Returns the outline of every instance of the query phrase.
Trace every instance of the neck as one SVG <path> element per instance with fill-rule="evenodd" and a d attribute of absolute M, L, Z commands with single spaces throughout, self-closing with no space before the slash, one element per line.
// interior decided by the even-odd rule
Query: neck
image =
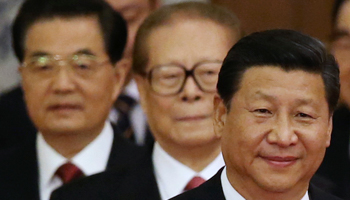
<path fill-rule="evenodd" d="M 201 171 L 217 158 L 221 151 L 220 144 L 219 140 L 210 144 L 194 146 L 179 146 L 166 144 L 159 142 L 160 146 L 170 155 L 175 159 L 193 170 L 197 172 Z"/>
<path fill-rule="evenodd" d="M 99 131 L 92 132 L 86 133 L 66 133 L 68 132 L 62 133 L 46 133 L 42 132 L 42 134 L 46 142 L 60 154 L 65 157 L 65 158 L 70 159 L 80 152 L 82 150 L 89 144 L 99 135 L 102 130 L 101 128 Z"/>

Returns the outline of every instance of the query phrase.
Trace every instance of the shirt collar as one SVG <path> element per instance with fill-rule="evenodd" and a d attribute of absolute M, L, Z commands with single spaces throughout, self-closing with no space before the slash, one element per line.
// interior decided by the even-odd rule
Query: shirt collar
<path fill-rule="evenodd" d="M 136 82 L 133 78 L 126 86 L 123 92 L 124 94 L 129 96 L 133 98 L 135 101 L 139 101 L 139 95 Z"/>
<path fill-rule="evenodd" d="M 183 192 L 183 190 L 187 184 L 194 176 L 198 175 L 207 180 L 213 176 L 223 165 L 224 167 L 224 162 L 221 152 L 217 158 L 204 169 L 198 173 L 193 170 L 175 159 L 162 149 L 162 147 L 156 141 L 154 148 L 152 156 L 156 178 L 161 195 L 162 199 L 168 199 Z"/>
<path fill-rule="evenodd" d="M 245 198 L 243 197 L 233 188 L 228 179 L 226 171 L 226 167 L 225 167 L 222 172 L 221 175 L 221 182 L 224 195 L 226 200 L 245 200 Z M 309 198 L 308 191 L 307 191 L 301 200 L 309 200 Z"/>
<path fill-rule="evenodd" d="M 81 151 L 71 159 L 71 162 L 80 168 L 85 175 L 87 176 L 104 171 L 107 165 L 108 160 L 113 141 L 113 130 L 111 124 L 106 122 L 102 131 L 94 140 Z M 43 187 L 49 183 L 53 177 L 56 171 L 60 166 L 69 160 L 61 155 L 50 146 L 44 139 L 40 131 L 37 138 L 37 149 L 39 169 L 40 185 Z"/>

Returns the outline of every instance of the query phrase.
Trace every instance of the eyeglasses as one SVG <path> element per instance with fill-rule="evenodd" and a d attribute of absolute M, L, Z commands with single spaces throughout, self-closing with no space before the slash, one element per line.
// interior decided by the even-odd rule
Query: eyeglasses
<path fill-rule="evenodd" d="M 165 65 L 161 65 L 157 66 L 145 74 L 149 80 L 152 90 L 160 95 L 167 96 L 174 95 L 180 93 L 183 89 L 187 79 L 190 76 L 192 76 L 199 89 L 205 92 L 216 92 L 216 85 L 218 80 L 218 76 L 221 66 L 222 62 L 216 61 L 211 61 L 209 62 L 202 62 L 198 63 L 194 66 L 192 70 L 188 70 L 182 65 L 173 64 Z"/>
<path fill-rule="evenodd" d="M 108 64 L 109 60 L 99 62 L 96 56 L 87 54 L 75 54 L 64 58 L 60 55 L 40 55 L 32 57 L 27 61 L 24 62 L 21 67 L 27 68 L 30 73 L 38 78 L 48 78 L 52 77 L 57 74 L 59 70 L 61 65 L 67 65 L 71 68 L 75 75 L 84 78 L 92 78 L 101 65 Z"/>

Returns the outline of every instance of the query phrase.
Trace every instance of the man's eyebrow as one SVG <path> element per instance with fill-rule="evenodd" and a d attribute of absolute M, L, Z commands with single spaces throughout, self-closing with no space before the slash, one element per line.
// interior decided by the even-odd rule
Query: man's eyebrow
<path fill-rule="evenodd" d="M 332 41 L 334 41 L 345 36 L 350 36 L 350 35 L 349 31 L 340 29 L 336 29 L 336 30 L 332 32 L 331 37 Z"/>
<path fill-rule="evenodd" d="M 47 53 L 42 51 L 38 51 L 38 52 L 31 53 L 30 56 L 31 57 L 35 57 L 46 56 L 50 55 Z"/>
<path fill-rule="evenodd" d="M 296 103 L 301 105 L 310 104 L 314 102 L 310 99 L 298 99 L 297 98 Z"/>
<path fill-rule="evenodd" d="M 87 49 L 82 49 L 77 51 L 73 54 L 80 54 L 91 55 L 95 55 L 91 50 Z"/>
<path fill-rule="evenodd" d="M 277 98 L 271 95 L 267 94 L 260 90 L 259 90 L 257 91 L 253 94 L 252 98 L 261 98 L 269 100 L 274 100 Z"/>
<path fill-rule="evenodd" d="M 250 98 L 261 98 L 265 99 L 269 101 L 273 101 L 276 100 L 276 97 L 273 96 L 265 93 L 264 92 L 260 90 L 253 94 L 254 95 Z M 295 100 L 294 104 L 299 106 L 304 105 L 315 105 L 316 102 L 314 101 L 310 98 L 300 98 Z"/>

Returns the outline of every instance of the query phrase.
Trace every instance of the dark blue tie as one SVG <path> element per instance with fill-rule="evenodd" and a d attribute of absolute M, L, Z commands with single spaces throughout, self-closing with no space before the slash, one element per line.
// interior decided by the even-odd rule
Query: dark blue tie
<path fill-rule="evenodd" d="M 134 107 L 136 105 L 136 101 L 131 97 L 123 94 L 121 95 L 120 95 L 114 105 L 118 112 L 118 119 L 116 124 L 119 129 L 124 137 L 130 139 L 134 138 L 133 137 L 133 132 L 132 125 L 130 119 L 131 111 Z"/>

